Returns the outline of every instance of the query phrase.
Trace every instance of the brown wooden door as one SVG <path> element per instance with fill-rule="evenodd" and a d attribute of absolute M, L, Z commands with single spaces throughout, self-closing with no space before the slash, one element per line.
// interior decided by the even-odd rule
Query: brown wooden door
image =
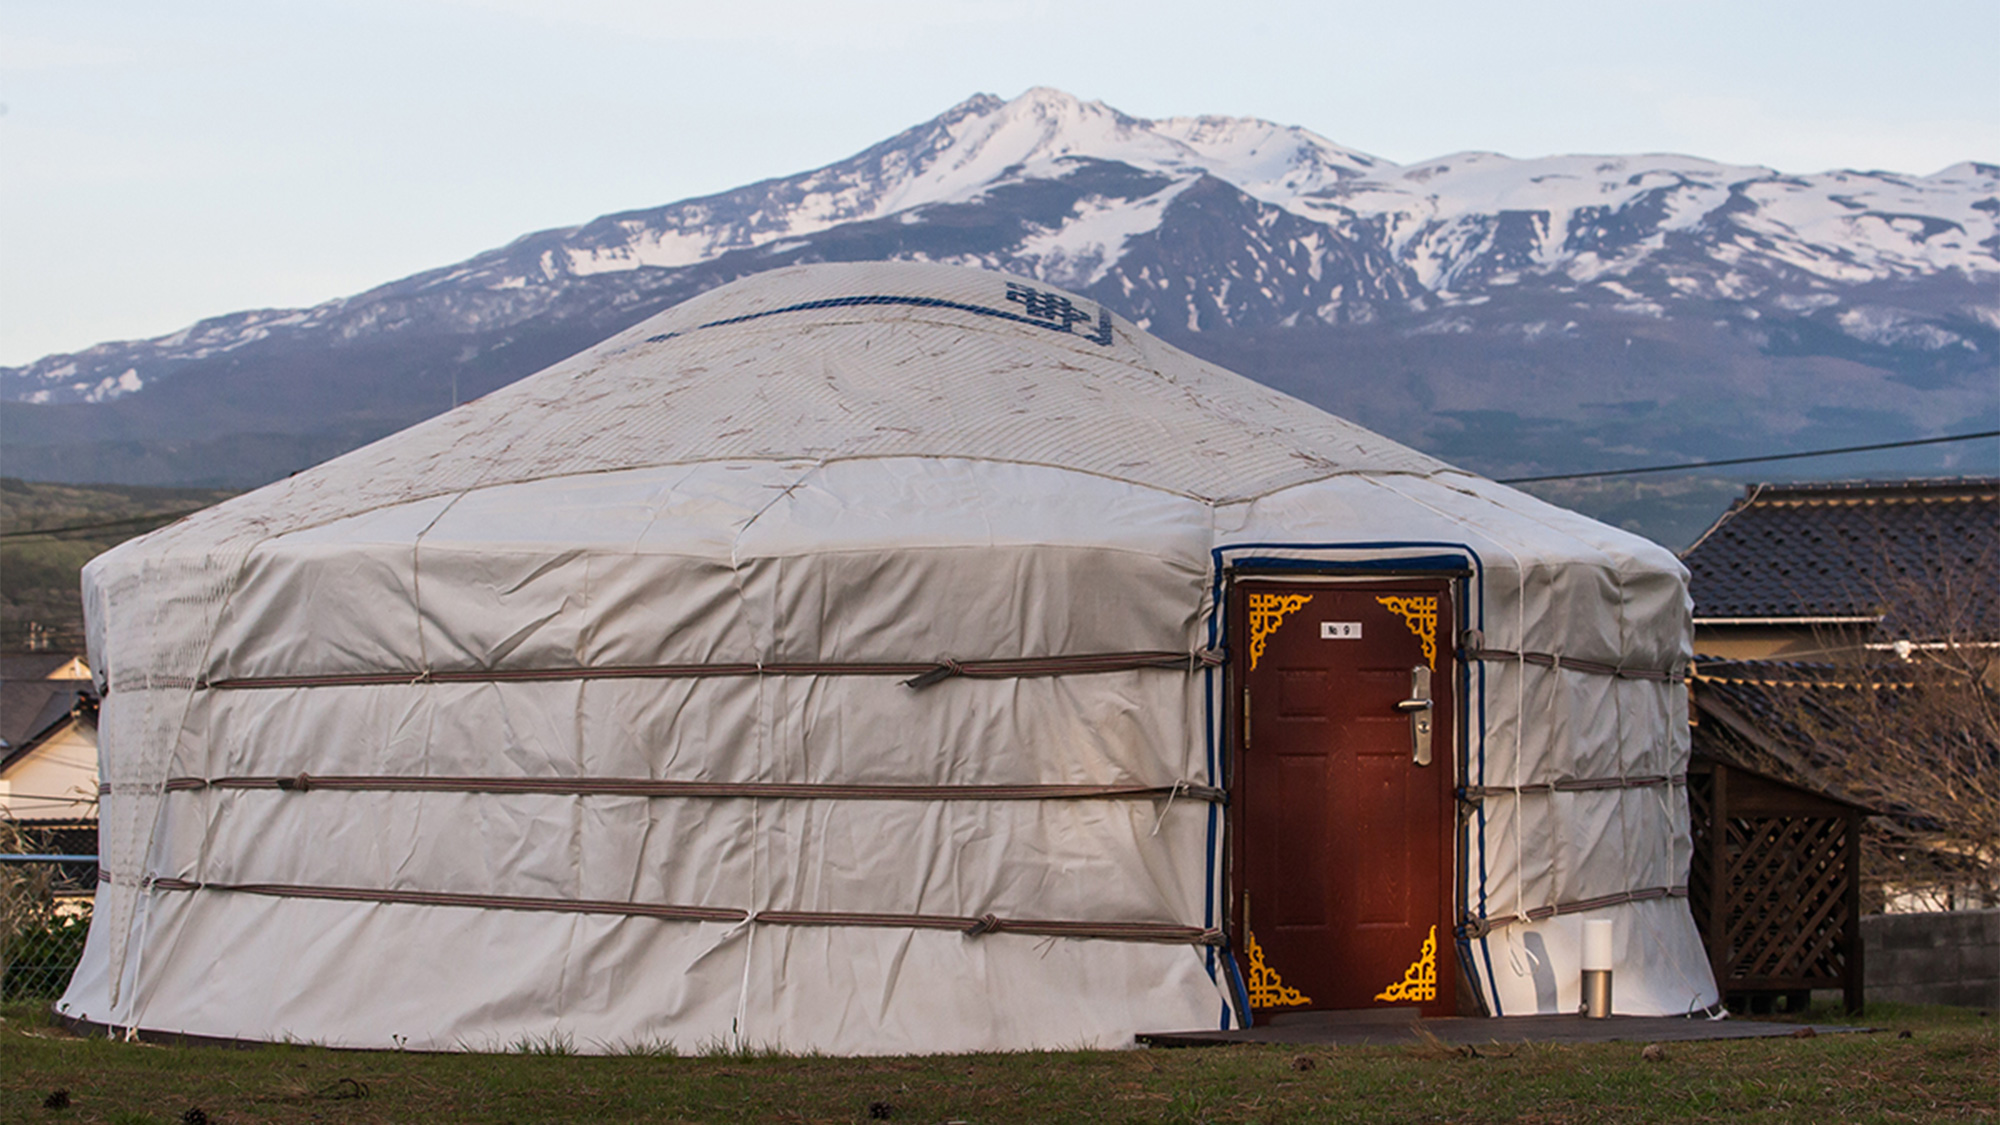
<path fill-rule="evenodd" d="M 1238 740 L 1231 809 L 1234 856 L 1234 938 L 1253 1007 L 1260 1019 L 1282 1011 L 1420 1005 L 1427 1014 L 1454 1015 L 1452 800 L 1455 767 L 1450 587 L 1444 580 L 1318 583 L 1242 580 L 1234 588 Z M 1421 666 L 1430 672 L 1432 742 L 1428 767 L 1414 763 L 1411 717 L 1396 704 L 1412 697 L 1412 671 Z"/>

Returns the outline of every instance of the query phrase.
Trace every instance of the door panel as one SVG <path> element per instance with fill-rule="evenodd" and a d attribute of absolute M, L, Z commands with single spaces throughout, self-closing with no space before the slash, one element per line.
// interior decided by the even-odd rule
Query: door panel
<path fill-rule="evenodd" d="M 1408 754 L 1357 753 L 1351 782 L 1359 799 L 1355 802 L 1356 829 L 1351 838 L 1361 843 L 1390 840 L 1404 832 L 1409 820 L 1407 775 L 1411 769 Z M 1408 851 L 1400 848 L 1376 849 L 1365 862 L 1371 869 L 1367 876 L 1357 879 L 1355 921 L 1365 926 L 1394 925 L 1405 921 L 1409 913 L 1411 893 Z"/>
<path fill-rule="evenodd" d="M 1245 579 L 1232 592 L 1238 742 L 1232 784 L 1233 924 L 1253 1007 L 1261 1014 L 1417 1003 L 1429 1014 L 1455 1014 L 1452 950 L 1453 716 L 1449 584 L 1437 579 L 1322 584 Z M 1410 717 L 1397 706 L 1411 696 L 1413 667 L 1431 669 L 1433 753 L 1429 767 L 1413 763 Z"/>
<path fill-rule="evenodd" d="M 1280 814 L 1286 833 L 1308 838 L 1322 837 L 1328 832 L 1327 794 L 1330 787 L 1327 772 L 1328 763 L 1323 757 L 1299 755 L 1279 758 L 1277 762 L 1278 783 L 1289 796 Z M 1274 924 L 1287 929 L 1324 927 L 1332 920 L 1325 886 L 1317 881 L 1308 881 L 1291 888 L 1290 893 L 1272 899 Z"/>

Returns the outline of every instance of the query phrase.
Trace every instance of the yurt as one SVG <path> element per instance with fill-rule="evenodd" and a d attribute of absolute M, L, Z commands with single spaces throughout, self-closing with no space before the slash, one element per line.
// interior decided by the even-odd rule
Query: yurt
<path fill-rule="evenodd" d="M 582 1050 L 743 1048 L 855 1055 L 1131 1045 L 1138 1033 L 1242 1026 L 1290 1012 L 1396 1007 L 1440 1015 L 1576 1011 L 1585 921 L 1612 921 L 1617 1012 L 1685 1014 L 1718 999 L 1686 902 L 1689 610 L 1684 569 L 1665 549 L 1467 473 L 1170 347 L 1090 300 L 1007 274 L 928 264 L 838 264 L 779 269 L 706 293 L 490 396 L 107 552 L 84 572 L 91 664 L 101 681 L 103 875 L 85 958 L 58 1009 L 72 1021 L 123 1031 L 380 1048 L 492 1050 L 558 1037 Z"/>

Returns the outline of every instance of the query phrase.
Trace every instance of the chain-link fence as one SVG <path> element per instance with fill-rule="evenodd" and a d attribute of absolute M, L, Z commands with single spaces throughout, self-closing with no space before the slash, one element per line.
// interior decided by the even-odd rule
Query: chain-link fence
<path fill-rule="evenodd" d="M 96 871 L 95 855 L 59 855 L 45 849 L 54 841 L 46 832 L 0 820 L 0 1000 L 45 1000 L 61 996 L 81 956 L 90 921 Z"/>

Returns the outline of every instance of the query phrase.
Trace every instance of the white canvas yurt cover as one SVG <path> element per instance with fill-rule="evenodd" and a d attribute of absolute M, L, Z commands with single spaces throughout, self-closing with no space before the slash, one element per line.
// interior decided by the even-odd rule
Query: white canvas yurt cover
<path fill-rule="evenodd" d="M 939 265 L 806 266 L 759 275 L 686 302 L 505 390 L 107 552 L 84 572 L 91 664 L 102 680 L 103 870 L 87 951 L 59 1010 L 111 1028 L 363 1047 L 488 1049 L 559 1034 L 582 1048 L 747 1046 L 847 1054 L 1130 1045 L 1135 1033 L 1237 1026 L 1252 1013 L 1325 1005 L 1350 976 L 1387 999 L 1503 1014 L 1576 1010 L 1582 921 L 1614 919 L 1618 1011 L 1682 1014 L 1717 997 L 1687 905 L 1686 573 L 1665 549 L 1456 469 L 1174 349 L 1086 299 L 999 274 Z M 1391 644 L 1392 692 L 1435 691 L 1433 760 L 1445 900 L 1424 943 L 1398 936 L 1390 970 L 1312 954 L 1310 926 L 1363 926 L 1377 907 L 1323 896 L 1285 906 L 1291 883 L 1405 891 L 1395 827 L 1371 829 L 1380 854 L 1327 853 L 1315 837 L 1387 807 L 1375 796 L 1259 818 L 1253 713 L 1257 676 L 1284 676 L 1271 730 L 1348 691 L 1337 674 L 1278 670 L 1278 654 L 1360 653 L 1365 636 Z M 1416 719 L 1370 702 L 1384 779 L 1411 763 Z M 1431 581 L 1431 602 L 1368 582 Z M 1318 802 L 1316 781 L 1279 787 Z"/>

